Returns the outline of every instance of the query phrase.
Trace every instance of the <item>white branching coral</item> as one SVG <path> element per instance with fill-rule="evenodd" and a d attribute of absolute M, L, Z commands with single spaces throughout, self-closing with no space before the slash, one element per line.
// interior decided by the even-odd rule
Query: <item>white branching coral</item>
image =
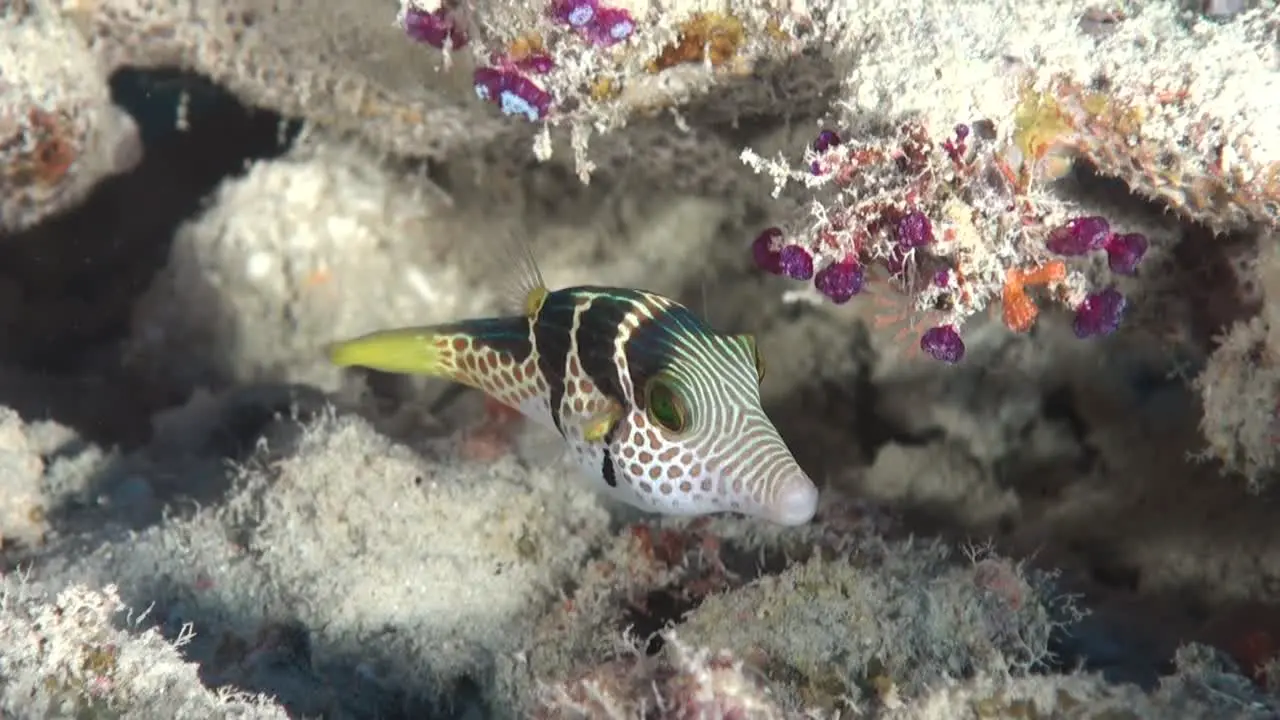
<path fill-rule="evenodd" d="M 11 575 L 0 586 L 0 711 L 7 717 L 181 717 L 240 718 L 244 720 L 286 720 L 286 711 L 264 698 L 206 688 L 199 678 L 197 666 L 184 660 L 178 651 L 190 638 L 190 627 L 172 644 L 155 629 L 138 630 L 145 615 L 134 616 L 122 602 L 114 585 L 98 590 L 76 585 L 52 595 Z M 129 627 L 121 630 L 115 624 L 124 615 Z"/>
<path fill-rule="evenodd" d="M 972 7 L 907 1 L 888 11 L 873 5 L 838 19 L 843 45 L 860 49 L 863 58 L 845 79 L 840 99 L 811 144 L 774 157 L 746 148 L 741 158 L 750 169 L 776 180 L 775 197 L 786 193 L 800 210 L 763 231 L 754 246 L 760 268 L 808 282 L 836 303 L 848 302 L 874 278 L 886 277 L 904 299 L 902 315 L 917 331 L 921 349 L 941 361 L 958 362 L 966 351 L 960 331 L 970 316 L 995 305 L 1008 329 L 1023 333 L 1033 325 L 1040 308 L 1027 289 L 1043 287 L 1049 300 L 1074 312 L 1074 332 L 1083 339 L 1116 332 L 1128 310 L 1128 287 L 1149 247 L 1168 251 L 1177 235 L 1150 236 L 1085 212 L 1056 190 L 1055 183 L 1081 161 L 1127 182 L 1131 191 L 1165 203 L 1176 212 L 1220 232 L 1280 223 L 1280 136 L 1268 119 L 1280 114 L 1275 93 L 1259 89 L 1280 87 L 1272 12 L 1248 11 L 1223 27 L 1164 4 L 1104 12 L 1083 1 L 1029 9 L 1022 4 L 997 2 Z M 1107 274 L 1092 260 L 1105 254 Z"/>

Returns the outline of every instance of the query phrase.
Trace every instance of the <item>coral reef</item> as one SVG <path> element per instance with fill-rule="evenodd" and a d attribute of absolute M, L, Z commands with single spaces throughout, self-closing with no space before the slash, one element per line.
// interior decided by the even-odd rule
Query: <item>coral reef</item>
<path fill-rule="evenodd" d="M 852 291 L 831 289 L 829 273 L 880 270 L 933 325 L 921 336 L 920 348 L 937 358 L 956 363 L 965 352 L 958 328 L 974 313 L 998 302 L 1009 330 L 1026 332 L 1038 313 L 1023 288 L 1044 285 L 1051 297 L 1076 312 L 1076 335 L 1086 338 L 1114 333 L 1126 311 L 1127 300 L 1113 282 L 1057 260 L 1105 250 L 1112 274 L 1132 276 L 1150 245 L 1173 242 L 1110 226 L 1105 218 L 1080 216 L 1050 186 L 1078 160 L 1124 180 L 1131 192 L 1145 194 L 1219 233 L 1278 223 L 1276 138 L 1261 120 L 1276 113 L 1251 87 L 1276 85 L 1275 49 L 1267 39 L 1273 16 L 1260 12 L 1239 19 L 1230 29 L 1197 34 L 1179 25 L 1179 12 L 1162 3 L 1136 10 L 1115 12 L 1106 17 L 1107 31 L 1085 41 L 1079 26 L 1089 9 L 1068 4 L 1036 12 L 1035 47 L 1004 54 L 1003 82 L 993 83 L 970 62 L 971 73 L 957 75 L 952 54 L 963 48 L 1009 47 L 977 24 L 960 23 L 951 33 L 971 34 L 969 43 L 921 45 L 919 60 L 902 64 L 949 77 L 944 96 L 926 101 L 916 94 L 930 84 L 913 72 L 889 80 L 864 67 L 849 78 L 847 88 L 866 87 L 867 97 L 856 93 L 830 120 L 838 130 L 823 129 L 801 154 L 798 168 L 747 149 L 742 160 L 776 180 L 775 197 L 793 184 L 801 197 L 801 215 L 784 228 L 769 228 L 756 240 L 761 266 L 799 280 L 813 280 L 823 294 L 845 303 Z M 1023 33 L 1029 29 L 994 19 L 989 28 Z M 947 9 L 912 13 L 937 23 Z M 773 252 L 805 260 L 777 265 Z M 1238 121 L 1217 116 L 1217 107 L 1230 107 Z M 1163 41 L 1153 49 L 1143 39 L 1155 35 Z M 1201 124 L 1182 130 L 1188 116 Z M 1201 66 L 1183 67 L 1193 54 Z M 1142 63 L 1127 60 L 1136 51 L 1142 53 Z"/>
<path fill-rule="evenodd" d="M 475 314 L 479 306 L 453 305 L 448 299 L 459 297 L 462 281 L 448 271 L 453 230 L 439 220 L 447 200 L 429 183 L 389 168 L 354 144 L 320 141 L 304 136 L 285 157 L 254 165 L 245 176 L 226 181 L 203 214 L 177 230 L 165 271 L 153 283 L 135 311 L 131 360 L 155 376 L 171 375 L 179 385 L 288 380 L 334 387 L 338 370 L 329 367 L 310 340 L 320 334 L 358 334 L 389 325 Z M 276 328 L 268 333 L 260 323 L 263 318 L 276 318 Z"/>
<path fill-rule="evenodd" d="M 154 629 L 136 630 L 147 618 L 128 612 L 127 628 L 117 627 L 116 618 L 127 611 L 113 585 L 96 591 L 80 586 L 69 587 L 53 596 L 14 577 L 5 577 L 0 602 L 0 656 L 3 660 L 3 689 L 0 704 L 7 716 L 18 717 L 193 717 L 281 720 L 290 716 L 268 698 L 224 691 L 210 691 L 199 681 L 197 665 L 183 659 L 180 650 L 188 638 L 181 635 L 172 643 Z"/>
<path fill-rule="evenodd" d="M 474 686 L 493 717 L 638 717 L 657 710 L 665 717 L 798 717 L 804 713 L 871 712 L 873 717 L 993 716 L 1059 707 L 1097 718 L 1125 707 L 1135 713 L 1185 711 L 1186 717 L 1267 717 L 1279 708 L 1212 651 L 1196 650 L 1158 690 L 1149 692 L 1096 677 L 1054 673 L 1053 635 L 1081 618 L 1071 600 L 1059 594 L 1052 577 L 977 547 L 957 556 L 937 541 L 883 540 L 887 526 L 873 514 L 845 526 L 826 523 L 795 533 L 764 529 L 741 520 L 642 522 L 613 531 L 597 495 L 565 493 L 568 464 L 524 471 L 512 458 L 482 463 L 460 461 L 458 436 L 421 442 L 416 449 L 390 441 L 362 419 L 323 410 L 309 416 L 269 421 L 256 450 L 230 471 L 216 504 L 126 533 L 109 530 L 87 549 L 82 538 L 58 538 L 29 581 L 6 578 L 3 658 L 12 679 L 6 699 L 23 717 L 35 703 L 113 704 L 139 714 L 171 707 L 215 717 L 330 716 L 419 715 Z M 227 430 L 205 415 L 230 412 L 227 403 L 198 403 L 165 422 L 164 444 L 101 469 L 98 492 L 117 499 L 140 483 L 162 500 L 195 487 L 165 488 L 182 437 L 190 448 Z M 230 688 L 271 693 L 280 708 L 238 693 Z M 107 502 L 108 528 L 128 520 Z M 112 623 L 127 605 L 137 610 L 122 628 Z M 661 628 L 670 618 L 675 630 L 650 637 L 644 628 Z"/>
<path fill-rule="evenodd" d="M 391 2 L 15 0 L 0 12 L 0 707 L 5 717 L 666 718 L 1280 718 L 1280 525 L 1271 499 L 1280 463 L 1280 20 L 1276 2 L 811 1 L 461 0 Z M 784 530 L 735 516 L 666 519 L 620 506 L 585 485 L 556 438 L 467 391 L 328 364 L 324 344 L 370 331 L 496 314 L 512 288 L 500 243 L 516 234 L 533 247 L 550 285 L 635 285 L 681 298 L 723 329 L 757 336 L 765 407 L 822 497 L 813 523 Z M 173 107 L 119 81 L 132 73 L 175 83 Z M 156 167 L 197 164 L 191 145 L 223 158 L 194 180 Z M 140 122 L 140 101 L 159 102 L 173 129 Z M 191 96 L 196 85 L 228 95 L 222 109 Z M 235 137 L 261 125 L 275 145 Z"/>
<path fill-rule="evenodd" d="M 357 2 L 326 4 L 322 9 L 302 2 L 285 3 L 250 0 L 229 4 L 136 3 L 132 1 L 79 0 L 61 4 L 62 21 L 79 30 L 105 71 L 121 67 L 178 67 L 201 74 L 257 105 L 343 129 L 358 130 L 384 148 L 406 154 L 435 155 L 456 144 L 482 143 L 502 133 L 502 125 L 465 101 L 470 95 L 461 65 L 442 69 L 439 56 L 408 43 L 388 17 Z"/>
<path fill-rule="evenodd" d="M 45 468 L 41 456 L 33 448 L 21 419 L 16 412 L 6 408 L 0 414 L 0 459 L 3 463 L 0 479 L 3 483 L 3 490 L 0 494 L 4 499 L 0 521 L 0 542 L 33 544 L 40 541 L 47 529 L 45 521 L 41 482 Z"/>
<path fill-rule="evenodd" d="M 1277 370 L 1280 354 L 1280 328 L 1277 324 L 1275 294 L 1280 291 L 1280 258 L 1277 254 L 1277 229 L 1263 233 L 1258 239 L 1258 253 L 1247 272 L 1262 295 L 1259 314 L 1226 327 L 1202 374 L 1194 381 L 1203 398 L 1204 412 L 1201 426 L 1208 445 L 1204 453 L 1222 461 L 1227 469 L 1244 474 L 1252 486 L 1259 489 L 1273 479 L 1280 454 L 1280 404 L 1280 375 Z"/>
<path fill-rule="evenodd" d="M 111 102 L 107 86 L 108 68 L 92 53 L 58 11 L 46 3 L 20 0 L 6 3 L 0 21 L 0 169 L 0 231 L 13 232 L 27 229 L 41 220 L 78 204 L 103 178 L 129 170 L 139 161 L 142 149 L 137 126 L 130 116 Z"/>

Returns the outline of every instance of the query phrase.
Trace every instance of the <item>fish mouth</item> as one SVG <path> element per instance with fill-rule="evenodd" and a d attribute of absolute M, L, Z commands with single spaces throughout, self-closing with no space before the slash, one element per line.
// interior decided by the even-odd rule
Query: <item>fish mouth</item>
<path fill-rule="evenodd" d="M 799 526 L 809 523 L 816 514 L 819 497 L 818 487 L 800 471 L 788 479 L 779 489 L 766 511 L 769 520 L 784 526 Z"/>

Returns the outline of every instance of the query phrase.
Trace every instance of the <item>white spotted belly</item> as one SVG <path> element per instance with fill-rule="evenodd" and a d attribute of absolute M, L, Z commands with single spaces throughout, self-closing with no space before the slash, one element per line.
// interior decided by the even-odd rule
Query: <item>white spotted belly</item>
<path fill-rule="evenodd" d="M 569 453 L 590 486 L 597 491 L 626 504 L 646 511 L 669 515 L 697 515 L 729 509 L 707 499 L 694 497 L 681 491 L 665 495 L 657 492 L 653 485 L 634 478 L 610 456 L 611 475 L 615 483 L 611 486 L 606 480 L 605 465 L 605 449 L 603 445 L 570 442 Z M 643 491 L 645 487 L 652 489 L 647 492 Z"/>

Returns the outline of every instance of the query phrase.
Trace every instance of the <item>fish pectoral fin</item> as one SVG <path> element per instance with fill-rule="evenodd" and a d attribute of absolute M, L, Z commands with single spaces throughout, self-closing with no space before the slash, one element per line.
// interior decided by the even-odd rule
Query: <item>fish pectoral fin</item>
<path fill-rule="evenodd" d="M 609 408 L 588 417 L 583 424 L 583 438 L 589 442 L 599 442 L 608 436 L 623 416 L 623 410 L 620 404 L 613 402 Z"/>

